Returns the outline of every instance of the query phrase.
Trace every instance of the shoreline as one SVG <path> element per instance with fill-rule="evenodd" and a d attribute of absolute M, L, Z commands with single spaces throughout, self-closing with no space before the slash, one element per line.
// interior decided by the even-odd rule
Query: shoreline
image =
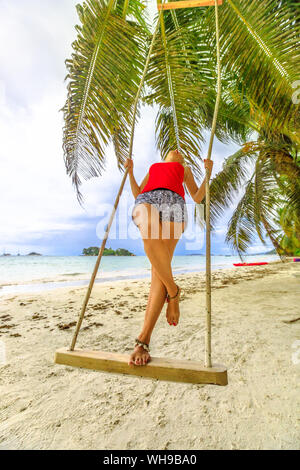
<path fill-rule="evenodd" d="M 6 295 L 26 293 L 34 293 L 64 288 L 76 288 L 87 287 L 92 274 L 92 273 L 68 273 L 47 278 L 34 279 L 23 281 L 8 282 L 0 284 L 0 298 Z M 103 284 L 124 281 L 148 279 L 151 277 L 150 268 L 139 274 L 132 274 L 128 272 L 123 274 L 121 272 L 117 275 L 109 276 L 110 273 L 101 272 L 101 266 L 94 284 Z M 196 268 L 173 268 L 174 277 L 175 276 L 194 274 L 205 272 L 205 265 L 202 269 Z M 212 265 L 211 268 L 212 272 L 235 270 L 240 269 L 232 266 L 226 265 L 222 267 L 218 265 Z M 282 262 L 279 260 L 268 261 L 268 266 Z M 247 267 L 242 267 L 241 269 L 247 269 Z M 253 265 L 252 269 L 256 267 Z"/>

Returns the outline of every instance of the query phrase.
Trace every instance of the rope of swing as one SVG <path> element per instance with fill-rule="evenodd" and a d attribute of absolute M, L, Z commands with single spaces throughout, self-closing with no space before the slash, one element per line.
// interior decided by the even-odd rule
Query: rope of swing
<path fill-rule="evenodd" d="M 170 101 L 173 118 L 174 129 L 177 147 L 178 151 L 181 152 L 181 147 L 180 142 L 178 122 L 175 102 L 174 91 L 172 76 L 171 70 L 169 62 L 169 55 L 167 42 L 165 32 L 165 27 L 164 23 L 163 10 L 160 10 L 159 17 L 161 24 L 161 32 L 163 39 L 165 51 L 166 70 L 167 74 L 168 88 L 170 97 Z M 163 1 L 162 4 L 166 3 L 166 1 Z"/>
<path fill-rule="evenodd" d="M 177 146 L 178 151 L 181 152 L 181 148 L 179 134 L 178 124 L 176 108 L 175 104 L 174 91 L 173 87 L 172 80 L 170 65 L 168 63 L 167 66 L 167 75 L 168 79 L 170 96 L 173 115 L 173 119 L 174 125 L 175 135 Z"/>
<path fill-rule="evenodd" d="M 206 327 L 205 350 L 205 363 L 206 367 L 212 367 L 211 354 L 211 236 L 210 213 L 210 196 L 209 179 L 210 177 L 208 168 L 206 170 L 206 186 L 205 184 L 206 194 L 205 200 L 206 208 Z M 213 142 L 215 134 L 218 114 L 221 94 L 221 64 L 220 53 L 219 30 L 218 1 L 215 0 L 215 16 L 216 38 L 217 68 L 217 88 L 216 99 L 213 118 L 207 157 L 209 161 L 211 158 Z"/>

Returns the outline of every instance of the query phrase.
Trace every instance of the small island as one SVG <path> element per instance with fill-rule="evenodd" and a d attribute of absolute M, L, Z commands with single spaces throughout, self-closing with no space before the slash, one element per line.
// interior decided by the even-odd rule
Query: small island
<path fill-rule="evenodd" d="M 103 256 L 135 256 L 134 254 L 123 248 L 119 248 L 115 250 L 111 248 L 105 248 L 103 254 Z M 99 252 L 99 247 L 90 247 L 88 248 L 84 248 L 82 254 L 85 256 L 98 256 Z"/>
<path fill-rule="evenodd" d="M 30 252 L 32 253 L 27 254 L 27 256 L 43 256 L 39 253 L 35 252 Z"/>

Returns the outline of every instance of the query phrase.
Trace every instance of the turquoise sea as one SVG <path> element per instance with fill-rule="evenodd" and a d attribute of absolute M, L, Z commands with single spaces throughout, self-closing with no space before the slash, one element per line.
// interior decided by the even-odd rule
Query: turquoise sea
<path fill-rule="evenodd" d="M 95 264 L 96 257 L 73 256 L 58 257 L 54 256 L 9 256 L 0 258 L 0 295 L 21 292 L 31 292 L 51 289 L 59 287 L 87 285 Z M 124 257 L 106 256 L 102 258 L 96 282 L 102 282 L 141 278 L 146 278 L 150 276 L 150 265 L 148 259 L 144 256 Z M 190 256 L 174 256 L 173 263 L 173 271 L 175 275 L 205 270 L 205 257 L 198 255 Z M 238 256 L 212 256 L 212 270 L 233 268 L 233 263 L 240 262 Z M 251 262 L 264 261 L 273 261 L 279 258 L 275 255 L 256 255 L 246 257 L 245 261 Z"/>

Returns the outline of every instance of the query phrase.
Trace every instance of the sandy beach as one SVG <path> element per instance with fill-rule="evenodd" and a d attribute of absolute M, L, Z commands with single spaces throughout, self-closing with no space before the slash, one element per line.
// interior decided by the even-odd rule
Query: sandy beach
<path fill-rule="evenodd" d="M 54 353 L 57 348 L 69 345 L 86 288 L 64 288 L 32 294 L 7 295 L 1 298 L 0 317 L 0 339 L 2 350 L 2 363 L 0 367 L 0 449 L 248 449 L 294 449 L 300 447 L 299 430 L 299 392 L 300 344 L 296 342 L 300 335 L 300 265 L 296 263 L 274 263 L 267 266 L 220 270 L 213 273 L 213 313 L 212 328 L 213 362 L 227 365 L 229 383 L 227 387 L 175 383 L 76 369 L 53 364 Z M 79 338 L 77 347 L 130 353 L 143 319 L 149 285 L 148 279 L 95 285 Z M 167 324 L 164 310 L 158 321 L 151 342 L 152 356 L 204 360 L 205 294 L 204 273 L 179 276 L 175 279 L 184 289 L 179 326 L 171 327 Z"/>

